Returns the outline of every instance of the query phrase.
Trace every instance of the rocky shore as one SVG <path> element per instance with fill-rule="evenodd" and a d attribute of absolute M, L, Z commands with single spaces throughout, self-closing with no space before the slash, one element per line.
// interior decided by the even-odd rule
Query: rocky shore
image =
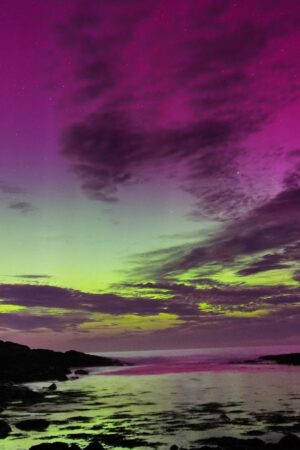
<path fill-rule="evenodd" d="M 37 402 L 43 401 L 45 396 L 56 389 L 55 380 L 62 381 L 67 380 L 72 368 L 74 369 L 74 375 L 86 375 L 89 371 L 82 369 L 88 367 L 121 366 L 124 364 L 115 359 L 91 355 L 75 351 L 57 352 L 51 350 L 37 349 L 31 349 L 26 346 L 10 342 L 0 341 L 0 412 L 4 411 L 11 402 L 19 402 L 24 405 L 28 405 Z M 43 421 L 34 421 L 28 420 L 16 427 L 22 430 L 39 430 L 44 429 L 49 425 Z M 20 383 L 36 382 L 37 381 L 52 381 L 52 382 L 45 391 L 36 392 Z M 11 433 L 11 428 L 8 423 L 0 419 L 0 440 L 5 438 Z"/>
<path fill-rule="evenodd" d="M 51 350 L 37 349 L 31 349 L 26 346 L 9 342 L 0 341 L 0 382 L 6 381 L 17 383 L 21 383 L 39 381 L 58 380 L 62 381 L 67 379 L 67 375 L 70 374 L 71 368 L 114 366 L 121 366 L 124 364 L 115 359 L 91 355 L 75 351 L 57 352 Z"/>
<path fill-rule="evenodd" d="M 296 435 L 290 434 L 281 438 L 278 443 L 266 443 L 260 439 L 256 438 L 252 439 L 241 439 L 230 437 L 211 438 L 202 441 L 204 445 L 198 447 L 199 450 L 300 450 L 300 440 Z M 29 450 L 105 450 L 100 439 L 91 441 L 84 449 L 82 449 L 76 444 L 69 445 L 61 442 L 33 445 Z M 186 450 L 180 448 L 176 445 L 172 445 L 169 450 Z"/>
<path fill-rule="evenodd" d="M 63 353 L 49 350 L 32 350 L 28 347 L 14 343 L 0 341 L 0 355 L 2 363 L 0 369 L 0 412 L 5 410 L 13 403 L 18 410 L 20 404 L 24 411 L 30 411 L 30 405 L 47 401 L 70 404 L 70 393 L 64 393 L 59 384 L 57 389 L 56 380 L 63 381 L 71 377 L 84 376 L 88 374 L 87 367 L 112 366 L 121 366 L 125 364 L 114 359 L 95 356 L 73 351 Z M 95 427 L 82 435 L 77 432 L 81 426 L 73 422 L 72 427 L 77 430 L 73 435 L 68 436 L 68 441 L 75 443 L 69 444 L 62 442 L 46 443 L 42 433 L 42 443 L 36 444 L 23 450 L 101 450 L 119 448 L 127 449 L 136 447 L 153 448 L 153 446 L 147 439 L 120 433 L 121 428 L 105 434 L 105 430 L 94 434 Z M 300 450 L 300 439 L 294 434 L 299 430 L 294 428 L 275 430 L 283 436 L 275 443 L 268 443 L 257 437 L 262 435 L 256 433 L 240 434 L 246 438 L 227 437 L 214 437 L 196 440 L 190 450 Z M 4 413 L 0 422 L 0 440 L 12 437 L 19 432 L 32 433 L 45 431 L 55 423 L 47 415 L 39 416 L 39 414 L 19 416 L 18 420 L 11 420 L 10 415 Z M 267 355 L 249 363 L 273 362 L 271 363 L 299 365 L 300 354 L 290 354 L 286 355 Z M 36 392 L 21 384 L 35 381 L 48 381 L 47 386 Z M 231 424 L 230 419 L 223 413 L 218 420 Z M 167 450 L 187 450 L 173 445 Z M 74 394 L 79 396 L 80 402 L 81 390 Z M 209 404 L 211 408 L 218 404 Z M 176 427 L 180 430 L 180 423 Z M 185 426 L 183 421 L 181 426 Z"/>

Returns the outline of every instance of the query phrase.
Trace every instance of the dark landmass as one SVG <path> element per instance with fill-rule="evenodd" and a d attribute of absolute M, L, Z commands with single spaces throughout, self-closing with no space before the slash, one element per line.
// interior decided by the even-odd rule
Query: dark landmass
<path fill-rule="evenodd" d="M 256 438 L 250 439 L 242 439 L 230 437 L 211 438 L 203 440 L 199 442 L 199 447 L 193 447 L 194 450 L 270 450 L 300 450 L 300 440 L 296 435 L 290 434 L 281 438 L 278 443 L 266 443 L 260 439 Z M 82 449 L 76 444 L 69 445 L 61 442 L 51 443 L 45 443 L 32 446 L 29 450 L 104 450 L 100 437 L 99 441 L 93 439 L 87 446 Z M 183 450 L 176 445 L 172 445 L 169 450 Z M 126 446 L 127 448 L 131 448 L 130 446 Z M 138 446 L 137 444 L 132 447 Z"/>
<path fill-rule="evenodd" d="M 296 366 L 300 365 L 300 353 L 291 353 L 289 354 L 269 355 L 263 356 L 258 359 L 258 361 L 267 361 L 274 362 L 278 364 L 287 365 L 296 365 Z"/>
<path fill-rule="evenodd" d="M 232 361 L 232 364 L 241 364 L 239 363 L 248 364 L 255 364 L 272 363 L 282 365 L 291 365 L 296 366 L 300 365 L 300 353 L 288 353 L 290 354 L 285 354 L 267 355 L 261 356 L 255 359 L 246 360 L 240 361 Z"/>
<path fill-rule="evenodd" d="M 39 381 L 58 380 L 62 381 L 66 380 L 71 368 L 95 367 L 112 366 L 121 366 L 125 364 L 115 359 L 91 355 L 75 351 L 57 352 L 51 350 L 37 349 L 31 349 L 26 346 L 10 342 L 0 341 L 0 382 L 10 382 L 19 383 Z"/>

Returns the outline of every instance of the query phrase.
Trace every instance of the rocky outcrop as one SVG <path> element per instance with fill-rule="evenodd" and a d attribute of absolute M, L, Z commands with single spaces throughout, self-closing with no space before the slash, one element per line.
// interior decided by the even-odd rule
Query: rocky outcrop
<path fill-rule="evenodd" d="M 265 361 L 274 362 L 278 364 L 289 365 L 300 365 L 300 353 L 291 353 L 289 354 L 269 355 L 263 356 L 258 359 L 259 362 Z"/>
<path fill-rule="evenodd" d="M 226 437 L 210 438 L 202 440 L 203 445 L 199 446 L 199 450 L 300 450 L 300 439 L 295 435 L 289 434 L 281 438 L 278 443 L 266 443 L 259 439 L 242 439 L 231 437 Z M 77 445 L 78 444 L 73 444 L 69 445 L 65 443 L 56 442 L 56 443 L 33 445 L 29 450 L 81 450 Z M 96 440 L 92 440 L 87 446 L 82 449 L 83 450 L 103 450 L 104 448 L 100 442 Z M 172 445 L 169 450 L 184 450 L 176 445 Z"/>
<path fill-rule="evenodd" d="M 119 361 L 114 359 L 86 354 L 77 351 L 57 352 L 51 350 L 31 349 L 26 346 L 9 342 L 0 341 L 0 381 L 10 381 L 17 383 L 37 381 L 58 380 L 66 380 L 71 368 L 95 367 L 102 366 L 119 366 L 124 365 Z"/>

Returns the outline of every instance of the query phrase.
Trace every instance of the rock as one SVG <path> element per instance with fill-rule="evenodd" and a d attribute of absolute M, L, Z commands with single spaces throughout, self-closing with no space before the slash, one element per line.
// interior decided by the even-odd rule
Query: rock
<path fill-rule="evenodd" d="M 201 441 L 206 444 L 216 446 L 219 448 L 226 450 L 234 450 L 232 449 L 241 450 L 239 449 L 248 450 L 259 450 L 265 448 L 265 443 L 261 440 L 257 438 L 249 439 L 242 439 L 231 437 L 223 436 L 225 437 L 221 437 L 209 438 Z"/>
<path fill-rule="evenodd" d="M 83 450 L 104 450 L 104 447 L 97 441 L 95 440 L 88 444 L 88 446 Z"/>
<path fill-rule="evenodd" d="M 20 401 L 18 400 L 26 401 L 39 400 L 43 398 L 43 394 L 33 391 L 25 386 L 19 385 L 15 385 L 12 383 L 8 382 L 0 384 L 0 403 L 4 404 L 9 401 Z"/>
<path fill-rule="evenodd" d="M 78 369 L 77 371 L 76 369 L 74 373 L 77 375 L 87 375 L 90 373 L 86 370 L 82 369 Z"/>
<path fill-rule="evenodd" d="M 26 346 L 9 342 L 0 341 L 0 358 L 1 362 L 0 371 L 0 381 L 9 380 L 16 383 L 53 380 L 66 380 L 71 368 L 74 367 L 79 368 L 101 366 L 120 366 L 124 365 L 120 361 L 110 358 L 86 354 L 77 351 L 57 352 L 51 350 L 35 349 L 31 349 Z"/>
<path fill-rule="evenodd" d="M 80 449 L 76 444 L 72 444 L 70 447 L 68 444 L 60 442 L 56 442 L 54 443 L 44 443 L 32 446 L 31 448 L 30 446 L 30 450 L 80 450 Z"/>
<path fill-rule="evenodd" d="M 42 419 L 27 419 L 29 420 L 24 420 L 17 423 L 16 422 L 16 427 L 21 430 L 24 431 L 42 431 L 46 429 L 47 429 L 50 424 L 49 421 Z"/>
<path fill-rule="evenodd" d="M 288 434 L 281 439 L 278 444 L 278 449 L 283 450 L 299 450 L 300 448 L 300 438 L 293 434 Z"/>
<path fill-rule="evenodd" d="M 174 444 L 174 446 L 173 444 L 170 448 L 170 450 L 179 450 L 179 447 L 178 446 Z"/>
<path fill-rule="evenodd" d="M 219 421 L 221 421 L 223 423 L 231 423 L 231 421 L 229 417 L 224 413 L 222 413 L 219 417 Z"/>
<path fill-rule="evenodd" d="M 47 390 L 50 391 L 56 391 L 57 389 L 57 385 L 54 383 L 52 383 L 52 384 L 48 386 Z"/>
<path fill-rule="evenodd" d="M 274 362 L 278 364 L 287 365 L 300 365 L 300 353 L 291 353 L 289 354 L 270 355 L 266 355 L 261 357 L 256 360 L 256 362 L 261 362 L 265 361 Z"/>
<path fill-rule="evenodd" d="M 11 428 L 7 422 L 3 420 L 0 420 L 0 439 L 3 439 L 7 437 L 11 431 Z"/>

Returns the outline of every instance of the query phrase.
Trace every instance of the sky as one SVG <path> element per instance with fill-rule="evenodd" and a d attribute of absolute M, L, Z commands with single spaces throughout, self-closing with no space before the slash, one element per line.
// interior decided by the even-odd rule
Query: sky
<path fill-rule="evenodd" d="M 300 128 L 300 4 L 298 0 L 126 0 L 3 0 L 1 4 L 0 51 L 0 208 L 1 222 L 0 245 L 0 338 L 39 347 L 96 351 L 300 344 L 299 320 L 300 316 Z"/>

